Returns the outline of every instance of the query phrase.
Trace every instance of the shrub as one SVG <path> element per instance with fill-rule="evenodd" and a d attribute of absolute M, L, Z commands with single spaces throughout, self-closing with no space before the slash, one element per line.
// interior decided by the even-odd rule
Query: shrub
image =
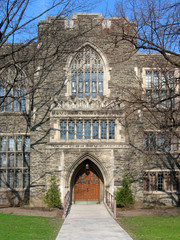
<path fill-rule="evenodd" d="M 48 207 L 51 208 L 60 206 L 61 204 L 60 196 L 56 182 L 56 176 L 53 174 L 50 179 L 49 182 L 50 180 L 50 187 L 46 193 L 44 199 L 44 203 L 47 204 Z"/>
<path fill-rule="evenodd" d="M 118 207 L 127 207 L 134 204 L 135 202 L 135 200 L 132 194 L 132 192 L 130 188 L 130 186 L 131 182 L 129 177 L 127 176 L 129 175 L 124 175 L 123 177 L 122 184 L 122 188 L 118 188 L 118 189 L 115 194 L 115 196 L 116 202 Z"/>

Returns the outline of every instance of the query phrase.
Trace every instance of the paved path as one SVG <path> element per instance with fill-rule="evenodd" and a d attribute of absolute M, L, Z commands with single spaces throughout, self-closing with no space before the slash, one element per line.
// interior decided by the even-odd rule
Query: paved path
<path fill-rule="evenodd" d="M 65 220 L 56 239 L 57 240 L 133 240 L 119 225 L 111 216 L 104 205 L 105 204 L 98 204 L 96 205 L 72 205 L 70 213 Z"/>

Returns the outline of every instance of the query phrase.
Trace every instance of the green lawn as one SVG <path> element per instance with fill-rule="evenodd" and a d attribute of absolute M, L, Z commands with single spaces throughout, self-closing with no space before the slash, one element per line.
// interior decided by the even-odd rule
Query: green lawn
<path fill-rule="evenodd" d="M 134 240 L 179 240 L 180 238 L 180 215 L 165 215 L 163 216 L 151 216 L 131 217 L 123 217 L 119 219 L 118 220 L 118 221 L 123 228 L 129 233 Z"/>
<path fill-rule="evenodd" d="M 17 240 L 54 240 L 62 224 L 63 220 L 58 218 L 35 217 L 31 216 L 27 216 L 13 215 L 0 213 L 0 239 L 5 240 L 12 240 L 10 239 Z"/>

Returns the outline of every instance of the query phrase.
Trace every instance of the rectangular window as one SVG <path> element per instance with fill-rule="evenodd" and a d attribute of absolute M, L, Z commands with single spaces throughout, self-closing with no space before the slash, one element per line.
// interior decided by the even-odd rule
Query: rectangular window
<path fill-rule="evenodd" d="M 173 151 L 178 151 L 179 147 L 179 141 L 177 137 L 176 136 L 172 136 L 171 133 L 151 132 L 145 132 L 144 135 L 143 142 L 144 150 L 147 151 L 162 151 L 166 152 Z"/>
<path fill-rule="evenodd" d="M 1 137 L 0 142 L 0 188 L 22 188 L 24 185 L 23 181 L 25 180 L 23 177 L 23 171 L 29 170 L 30 166 L 30 137 L 26 136 L 17 136 L 17 137 L 8 136 L 6 137 Z M 26 177 L 26 181 L 28 180 Z"/>
<path fill-rule="evenodd" d="M 175 191 L 179 191 L 179 180 L 180 172 L 172 171 L 166 170 L 168 171 L 158 172 L 160 171 L 154 172 L 148 172 L 144 173 L 143 181 L 144 185 L 144 190 L 147 191 L 171 191 L 171 192 Z"/>

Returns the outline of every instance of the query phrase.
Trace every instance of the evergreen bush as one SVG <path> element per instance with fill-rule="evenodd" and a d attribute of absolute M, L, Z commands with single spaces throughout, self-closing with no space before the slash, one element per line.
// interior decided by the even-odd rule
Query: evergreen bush
<path fill-rule="evenodd" d="M 115 196 L 116 202 L 118 207 L 127 207 L 134 204 L 135 202 L 135 200 L 132 194 L 132 192 L 130 188 L 131 181 L 130 180 L 130 179 L 127 174 L 123 176 L 122 184 L 122 188 L 118 188 L 118 189 L 115 194 Z"/>
<path fill-rule="evenodd" d="M 50 179 L 49 182 L 50 180 L 50 187 L 46 193 L 44 199 L 44 203 L 47 204 L 48 207 L 51 208 L 60 206 L 61 204 L 60 196 L 56 182 L 56 178 L 55 174 L 53 174 Z"/>

